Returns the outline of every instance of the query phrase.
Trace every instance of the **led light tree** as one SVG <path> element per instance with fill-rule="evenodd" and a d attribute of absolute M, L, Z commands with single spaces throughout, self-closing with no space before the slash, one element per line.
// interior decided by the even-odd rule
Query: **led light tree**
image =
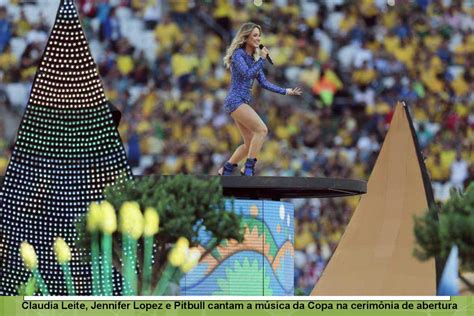
<path fill-rule="evenodd" d="M 61 0 L 57 16 L 33 83 L 30 96 L 0 194 L 0 295 L 16 295 L 18 284 L 23 284 L 28 280 L 29 272 L 23 265 L 17 249 L 23 240 L 28 240 L 37 251 L 41 265 L 39 269 L 51 295 L 66 294 L 66 289 L 59 264 L 55 260 L 50 241 L 61 235 L 71 247 L 71 260 L 69 264 L 72 274 L 82 276 L 76 283 L 76 294 L 92 294 L 91 267 L 82 258 L 85 254 L 74 246 L 77 235 L 75 227 L 78 215 L 84 215 L 90 202 L 103 199 L 102 189 L 108 184 L 120 182 L 131 176 L 124 149 L 112 117 L 97 68 L 89 50 L 88 43 L 80 23 L 73 0 Z M 120 293 L 121 289 L 115 289 L 114 293 Z"/>

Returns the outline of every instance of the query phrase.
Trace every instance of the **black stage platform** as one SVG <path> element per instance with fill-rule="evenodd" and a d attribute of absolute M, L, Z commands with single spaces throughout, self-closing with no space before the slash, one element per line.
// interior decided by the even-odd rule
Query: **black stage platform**
<path fill-rule="evenodd" d="M 306 177 L 253 177 L 229 176 L 227 177 L 222 177 L 221 182 L 224 191 L 224 195 L 239 198 L 259 199 L 276 200 L 292 198 L 321 198 L 338 197 L 365 194 L 367 189 L 367 185 L 366 181 L 346 179 L 318 178 Z"/>
<path fill-rule="evenodd" d="M 367 181 L 347 179 L 318 178 L 304 177 L 264 177 L 256 176 L 252 177 L 234 176 L 221 177 L 221 182 L 225 196 L 238 198 L 276 200 L 292 198 L 320 198 L 339 197 L 365 194 L 367 189 Z M 203 176 L 197 175 L 200 178 L 207 179 L 214 176 Z M 0 179 L 0 188 L 3 183 L 3 175 Z"/>

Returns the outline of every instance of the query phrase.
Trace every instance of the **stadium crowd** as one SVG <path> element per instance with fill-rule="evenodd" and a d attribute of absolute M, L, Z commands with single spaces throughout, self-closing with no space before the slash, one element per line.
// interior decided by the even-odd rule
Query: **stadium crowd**
<path fill-rule="evenodd" d="M 405 100 L 410 107 L 437 200 L 447 199 L 451 187 L 461 188 L 474 179 L 474 8 L 471 1 L 447 0 L 362 0 L 357 2 L 338 0 L 319 1 L 299 0 L 260 1 L 228 0 L 192 1 L 184 0 L 164 2 L 156 0 L 77 0 L 82 21 L 109 100 L 124 113 L 119 130 L 135 174 L 178 173 L 216 174 L 218 168 L 242 140 L 222 106 L 230 80 L 229 72 L 224 69 L 222 59 L 230 39 L 241 23 L 251 20 L 263 27 L 263 42 L 270 50 L 275 66 L 266 68 L 268 79 L 284 87 L 301 86 L 305 92 L 302 98 L 286 98 L 255 88 L 254 105 L 269 127 L 269 137 L 259 158 L 258 175 L 303 176 L 368 179 L 391 119 L 397 100 Z M 4 173 L 13 147 L 15 133 L 28 99 L 29 91 L 53 21 L 51 17 L 57 4 L 43 0 L 11 1 L 0 0 L 0 174 Z M 298 293 L 308 293 L 314 285 L 335 248 L 358 201 L 358 197 L 341 199 L 295 200 L 295 284 Z M 52 10 L 46 11 L 47 2 Z"/>

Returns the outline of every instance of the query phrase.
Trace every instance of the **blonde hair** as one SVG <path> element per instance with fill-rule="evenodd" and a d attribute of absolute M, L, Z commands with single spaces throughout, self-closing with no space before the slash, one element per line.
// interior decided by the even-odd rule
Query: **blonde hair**
<path fill-rule="evenodd" d="M 260 26 L 252 22 L 248 22 L 243 24 L 240 28 L 238 32 L 232 41 L 228 49 L 224 58 L 223 57 L 225 68 L 229 69 L 231 64 L 231 60 L 232 56 L 236 49 L 245 47 L 245 44 L 247 39 L 255 28 L 258 28 L 261 34 L 262 31 Z"/>

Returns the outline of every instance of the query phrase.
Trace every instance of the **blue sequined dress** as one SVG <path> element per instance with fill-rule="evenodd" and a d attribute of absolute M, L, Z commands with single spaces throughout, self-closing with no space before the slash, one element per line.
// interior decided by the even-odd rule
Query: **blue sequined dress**
<path fill-rule="evenodd" d="M 263 72 L 263 66 L 265 61 L 262 57 L 257 61 L 242 48 L 238 48 L 234 53 L 231 60 L 231 85 L 227 96 L 224 102 L 224 109 L 229 114 L 236 110 L 242 103 L 250 104 L 251 100 L 251 91 L 254 79 L 256 78 L 261 86 L 267 90 L 285 95 L 287 90 L 269 82 L 266 78 Z"/>

